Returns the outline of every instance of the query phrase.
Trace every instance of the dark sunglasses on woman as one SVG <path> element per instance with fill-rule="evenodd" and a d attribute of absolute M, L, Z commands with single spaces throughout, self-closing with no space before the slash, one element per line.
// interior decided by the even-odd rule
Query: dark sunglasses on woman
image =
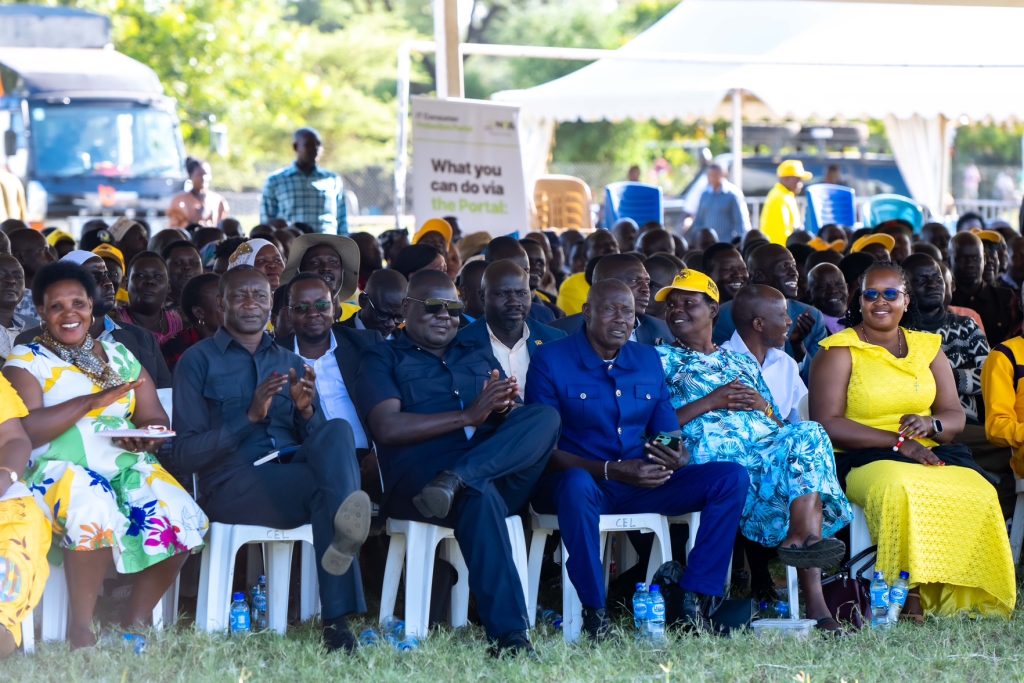
<path fill-rule="evenodd" d="M 876 302 L 880 297 L 889 302 L 894 302 L 902 294 L 906 294 L 905 290 L 902 290 L 894 288 L 887 288 L 883 290 L 871 289 L 867 289 L 862 292 L 862 296 L 866 302 Z"/>

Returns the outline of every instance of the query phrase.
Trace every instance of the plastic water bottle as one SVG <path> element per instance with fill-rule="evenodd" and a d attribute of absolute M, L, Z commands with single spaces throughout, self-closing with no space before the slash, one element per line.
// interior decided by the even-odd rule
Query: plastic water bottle
<path fill-rule="evenodd" d="M 376 631 L 372 629 L 366 629 L 361 632 L 358 639 L 360 646 L 365 647 L 371 647 L 379 645 L 380 642 L 380 638 Z"/>
<path fill-rule="evenodd" d="M 420 644 L 419 639 L 413 636 L 409 636 L 404 638 L 396 645 L 396 649 L 401 652 L 413 651 L 419 648 Z"/>
<path fill-rule="evenodd" d="M 267 583 L 265 575 L 260 575 L 257 584 L 253 589 L 252 594 L 252 622 L 254 631 L 265 631 L 268 627 L 268 604 Z"/>
<path fill-rule="evenodd" d="M 648 596 L 649 603 L 648 608 L 647 631 L 650 642 L 656 645 L 661 645 L 665 643 L 665 603 L 658 584 L 650 585 Z"/>
<path fill-rule="evenodd" d="M 898 580 L 894 582 L 889 592 L 888 622 L 892 624 L 896 623 L 901 612 L 906 602 L 909 590 L 909 572 L 901 570 Z"/>
<path fill-rule="evenodd" d="M 777 618 L 786 619 L 790 618 L 790 610 L 788 601 L 778 600 L 774 604 L 774 611 L 777 617 Z"/>
<path fill-rule="evenodd" d="M 647 584 L 641 582 L 636 584 L 636 591 L 633 596 L 632 602 L 635 628 L 638 639 L 644 640 L 648 639 L 647 625 L 650 615 Z"/>
<path fill-rule="evenodd" d="M 555 630 L 562 630 L 563 619 L 562 615 L 553 610 L 545 608 L 538 608 L 538 620 L 542 623 L 546 624 Z"/>
<path fill-rule="evenodd" d="M 124 633 L 122 637 L 124 645 L 132 650 L 137 655 L 141 655 L 145 652 L 147 643 L 146 638 L 139 634 Z"/>
<path fill-rule="evenodd" d="M 405 626 L 403 621 L 393 616 L 384 619 L 380 626 L 381 633 L 387 642 L 396 647 L 404 640 L 405 634 Z"/>
<path fill-rule="evenodd" d="M 871 625 L 872 629 L 883 629 L 888 628 L 889 624 L 888 618 L 889 600 L 889 587 L 884 578 L 884 574 L 880 571 L 875 571 L 870 587 Z"/>
<path fill-rule="evenodd" d="M 249 606 L 243 592 L 235 592 L 232 597 L 232 601 L 229 618 L 230 624 L 230 631 L 234 634 L 249 633 L 251 630 L 251 618 Z"/>

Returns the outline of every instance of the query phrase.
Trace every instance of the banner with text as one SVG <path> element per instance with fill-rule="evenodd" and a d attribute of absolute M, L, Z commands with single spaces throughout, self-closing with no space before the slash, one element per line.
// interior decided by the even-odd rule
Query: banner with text
<path fill-rule="evenodd" d="M 529 230 L 528 208 L 518 130 L 518 107 L 464 99 L 441 100 L 428 97 L 412 97 L 413 208 L 417 227 L 430 218 L 452 215 L 458 218 L 463 234 L 484 230 L 496 236 L 516 231 L 524 233 Z"/>

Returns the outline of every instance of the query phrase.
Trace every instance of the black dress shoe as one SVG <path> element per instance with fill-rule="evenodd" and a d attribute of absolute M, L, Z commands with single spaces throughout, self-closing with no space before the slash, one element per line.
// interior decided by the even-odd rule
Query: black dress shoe
<path fill-rule="evenodd" d="M 507 656 L 512 656 L 525 655 L 535 659 L 537 655 L 530 641 L 526 631 L 517 631 L 505 635 L 493 642 L 487 651 L 493 658 L 501 658 Z"/>
<path fill-rule="evenodd" d="M 460 490 L 465 487 L 465 483 L 454 473 L 450 471 L 442 471 L 422 489 L 420 493 L 413 498 L 413 504 L 423 517 L 444 519 L 449 516 L 456 497 Z"/>
<path fill-rule="evenodd" d="M 709 613 L 711 598 L 694 592 L 684 591 L 681 600 L 681 604 L 678 610 L 679 618 L 671 626 L 681 628 L 685 630 L 699 630 L 711 628 Z"/>
<path fill-rule="evenodd" d="M 590 608 L 584 607 L 582 611 L 582 630 L 595 642 L 601 642 L 608 639 L 611 634 L 612 624 L 605 608 Z"/>
<path fill-rule="evenodd" d="M 322 631 L 325 647 L 330 652 L 342 650 L 351 653 L 355 651 L 357 647 L 357 639 L 349 628 L 346 616 L 334 619 L 326 620 L 323 625 Z"/>

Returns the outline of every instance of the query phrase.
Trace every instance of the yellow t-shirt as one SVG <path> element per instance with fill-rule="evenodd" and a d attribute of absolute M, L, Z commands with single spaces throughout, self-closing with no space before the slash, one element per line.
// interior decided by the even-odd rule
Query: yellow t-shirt
<path fill-rule="evenodd" d="M 983 401 L 985 406 L 985 421 L 986 435 L 989 441 L 997 445 L 1010 447 L 1013 452 L 1010 465 L 1018 477 L 1024 477 L 1024 380 L 1014 389 L 1014 373 L 1015 369 L 1008 356 L 1003 352 L 993 349 L 984 363 L 981 380 Z M 1012 353 L 1017 364 L 1024 364 L 1024 337 L 1018 336 L 1002 342 Z"/>
<path fill-rule="evenodd" d="M 0 375 L 0 424 L 1 424 L 11 419 L 24 417 L 28 415 L 28 411 L 20 396 L 6 378 Z"/>
<path fill-rule="evenodd" d="M 800 228 L 803 224 L 795 194 L 778 182 L 769 192 L 760 214 L 760 229 L 772 243 L 785 246 L 786 241 L 796 228 Z"/>
<path fill-rule="evenodd" d="M 582 313 L 582 306 L 586 301 L 589 292 L 590 286 L 586 281 L 584 273 L 575 273 L 566 278 L 559 289 L 556 304 L 567 316 Z"/>
<path fill-rule="evenodd" d="M 899 431 L 901 416 L 908 414 L 930 416 L 936 393 L 936 383 L 930 367 L 941 348 L 941 335 L 903 329 L 908 349 L 905 358 L 897 358 L 884 348 L 861 340 L 854 328 L 848 328 L 819 342 L 819 347 L 823 349 L 846 347 L 850 349 L 852 363 L 851 374 L 847 391 L 846 418 L 866 426 L 895 433 Z M 936 442 L 926 437 L 916 440 L 927 448 L 937 446 Z"/>

